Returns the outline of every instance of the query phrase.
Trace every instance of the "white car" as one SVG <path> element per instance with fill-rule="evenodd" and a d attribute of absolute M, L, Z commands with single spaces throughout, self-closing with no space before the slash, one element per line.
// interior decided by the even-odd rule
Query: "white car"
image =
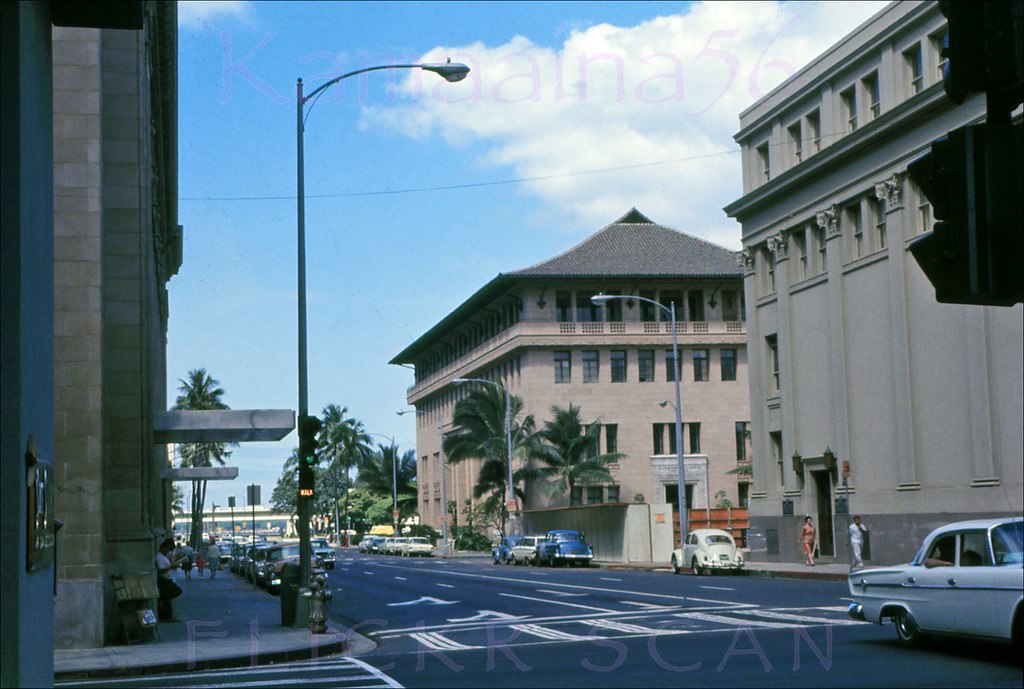
<path fill-rule="evenodd" d="M 944 526 L 929 534 L 914 559 L 906 565 L 858 571 L 848 575 L 849 588 L 855 602 L 848 607 L 851 618 L 881 624 L 886 619 L 892 619 L 899 640 L 908 644 L 917 643 L 924 634 L 943 634 L 980 637 L 1021 642 L 1024 625 L 1022 598 L 1024 594 L 1024 517 L 961 521 Z"/>
<path fill-rule="evenodd" d="M 401 555 L 403 546 L 407 539 L 406 537 L 394 537 L 386 539 L 383 548 L 383 553 L 390 555 Z"/>
<path fill-rule="evenodd" d="M 426 537 L 408 537 L 401 546 L 401 550 L 400 554 L 407 557 L 422 556 L 429 557 L 433 555 L 434 547 Z"/>
<path fill-rule="evenodd" d="M 744 561 L 731 534 L 726 531 L 718 529 L 697 529 L 689 532 L 682 548 L 674 550 L 671 560 L 673 572 L 678 575 L 683 568 L 690 567 L 695 574 L 702 575 L 720 571 L 740 572 L 744 566 Z"/>
<path fill-rule="evenodd" d="M 537 545 L 545 541 L 546 536 L 524 536 L 512 549 L 509 561 L 514 565 L 518 565 L 522 564 L 529 565 L 536 564 L 538 556 Z"/>

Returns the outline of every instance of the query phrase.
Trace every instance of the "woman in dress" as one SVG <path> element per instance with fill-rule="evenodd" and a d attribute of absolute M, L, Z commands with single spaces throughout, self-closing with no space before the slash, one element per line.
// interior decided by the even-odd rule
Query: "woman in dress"
<path fill-rule="evenodd" d="M 814 552 L 814 545 L 816 538 L 816 531 L 811 517 L 806 515 L 805 522 L 800 533 L 800 539 L 802 543 L 803 552 L 805 559 L 805 565 L 814 566 L 814 562 L 813 558 Z"/>

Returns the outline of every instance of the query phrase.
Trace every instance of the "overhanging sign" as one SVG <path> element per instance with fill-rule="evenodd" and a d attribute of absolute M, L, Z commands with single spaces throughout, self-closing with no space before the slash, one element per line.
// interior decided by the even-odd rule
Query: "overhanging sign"
<path fill-rule="evenodd" d="M 233 480 L 237 478 L 239 471 L 238 467 L 191 467 L 187 468 L 170 468 L 166 469 L 162 472 L 162 476 L 165 480 L 178 481 L 201 480 Z"/>

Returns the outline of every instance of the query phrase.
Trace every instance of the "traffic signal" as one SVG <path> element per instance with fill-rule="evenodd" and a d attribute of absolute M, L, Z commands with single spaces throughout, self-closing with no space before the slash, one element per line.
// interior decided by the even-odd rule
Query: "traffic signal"
<path fill-rule="evenodd" d="M 1010 306 L 1022 300 L 1021 239 L 1021 196 L 1008 190 L 1020 188 L 1021 127 L 993 128 L 981 123 L 960 128 L 933 142 L 930 152 L 908 165 L 909 175 L 928 198 L 936 221 L 933 230 L 913 240 L 908 248 L 934 287 L 937 302 Z"/>
<path fill-rule="evenodd" d="M 1024 3 L 1001 0 L 988 0 L 981 2 L 962 0 L 943 0 L 939 2 L 939 9 L 947 19 L 947 29 L 942 54 L 946 60 L 943 76 L 944 88 L 947 95 L 954 103 L 962 104 L 969 93 L 987 92 L 1002 107 L 1012 110 L 1024 96 L 1024 29 Z"/>
<path fill-rule="evenodd" d="M 315 475 L 314 468 L 318 460 L 316 453 L 318 442 L 317 436 L 322 427 L 321 421 L 315 416 L 302 415 L 299 419 L 298 427 L 299 439 L 299 460 L 298 493 L 300 498 L 313 498 L 315 493 Z"/>

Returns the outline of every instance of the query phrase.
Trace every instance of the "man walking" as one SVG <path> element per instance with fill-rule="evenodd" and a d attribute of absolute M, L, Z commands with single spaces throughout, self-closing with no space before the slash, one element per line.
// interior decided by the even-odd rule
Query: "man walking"
<path fill-rule="evenodd" d="M 861 524 L 861 516 L 853 516 L 853 522 L 849 528 L 849 536 L 851 548 L 851 561 L 850 572 L 855 571 L 864 567 L 862 559 L 862 551 L 864 540 L 864 531 L 866 530 Z"/>

